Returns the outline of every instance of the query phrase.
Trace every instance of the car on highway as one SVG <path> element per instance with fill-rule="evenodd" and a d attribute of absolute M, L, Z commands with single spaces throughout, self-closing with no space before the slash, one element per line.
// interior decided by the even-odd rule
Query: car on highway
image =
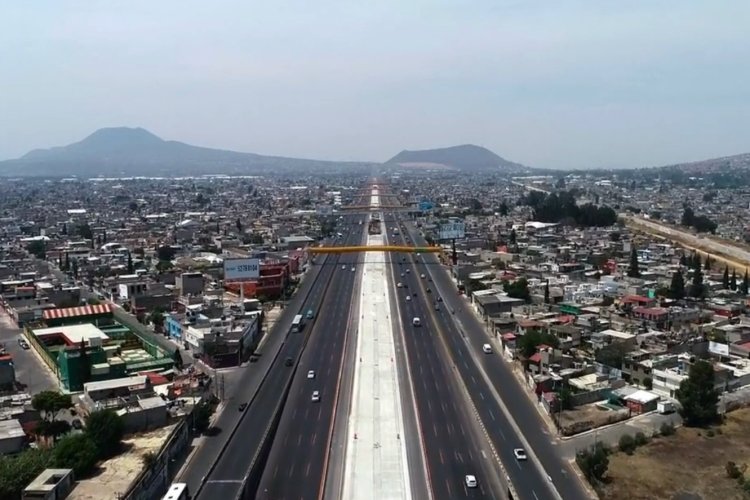
<path fill-rule="evenodd" d="M 487 344 L 483 344 L 482 349 L 484 353 L 488 354 L 492 353 L 492 349 L 491 345 L 486 343 Z"/>
<path fill-rule="evenodd" d="M 315 377 L 315 371 L 313 370 L 309 370 L 307 373 L 307 379 L 314 379 Z"/>
<path fill-rule="evenodd" d="M 425 274 L 421 274 L 420 277 L 420 278 L 424 279 L 425 278 Z"/>
<path fill-rule="evenodd" d="M 404 277 L 405 275 L 406 274 L 402 273 L 401 272 L 400 277 Z"/>
<path fill-rule="evenodd" d="M 441 298 L 440 295 L 437 299 L 438 302 L 443 302 L 442 296 Z"/>
<path fill-rule="evenodd" d="M 420 325 L 421 327 L 421 321 L 419 317 L 414 317 L 412 322 L 413 326 L 419 327 Z"/>
<path fill-rule="evenodd" d="M 404 285 L 400 282 L 398 282 L 397 285 L 398 288 L 402 288 L 403 286 Z"/>
<path fill-rule="evenodd" d="M 431 293 L 431 288 L 428 287 L 426 290 L 427 293 Z"/>
<path fill-rule="evenodd" d="M 522 448 L 517 448 L 513 450 L 514 455 L 517 460 L 527 460 L 527 456 L 524 449 Z"/>
<path fill-rule="evenodd" d="M 411 301 L 411 296 L 409 295 L 406 296 L 406 301 Z"/>
<path fill-rule="evenodd" d="M 306 314 L 306 318 L 309 320 L 314 318 L 314 314 L 312 310 L 308 310 Z"/>
<path fill-rule="evenodd" d="M 351 272 L 355 272 L 355 267 L 352 266 L 351 268 Z"/>
<path fill-rule="evenodd" d="M 25 350 L 28 350 L 30 347 L 26 340 L 21 338 L 22 339 L 19 339 L 18 343 L 21 348 Z"/>
<path fill-rule="evenodd" d="M 407 274 L 411 272 L 410 271 L 409 269 L 406 269 L 406 272 Z"/>
<path fill-rule="evenodd" d="M 437 311 L 441 310 L 440 309 L 439 303 L 438 305 L 437 302 L 434 306 L 434 309 Z"/>
<path fill-rule="evenodd" d="M 346 265 L 342 265 L 341 268 L 342 270 L 346 270 Z"/>
<path fill-rule="evenodd" d="M 293 360 L 291 357 L 287 357 L 285 360 L 285 366 L 289 367 L 293 366 Z"/>
<path fill-rule="evenodd" d="M 240 404 L 238 408 L 240 412 L 242 412 L 247 408 L 247 404 L 248 403 L 244 402 Z"/>
<path fill-rule="evenodd" d="M 467 488 L 476 488 L 478 483 L 476 477 L 473 475 L 466 475 L 465 478 L 465 483 Z"/>
<path fill-rule="evenodd" d="M 319 390 L 318 392 L 317 390 L 312 392 L 311 401 L 314 402 L 319 402 L 320 400 Z"/>

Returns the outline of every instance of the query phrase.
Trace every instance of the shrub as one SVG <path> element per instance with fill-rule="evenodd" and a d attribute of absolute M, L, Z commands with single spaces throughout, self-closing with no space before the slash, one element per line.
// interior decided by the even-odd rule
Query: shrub
<path fill-rule="evenodd" d="M 634 439 L 636 447 L 637 446 L 642 446 L 648 443 L 648 437 L 642 432 L 638 432 L 637 434 L 636 432 Z"/>
<path fill-rule="evenodd" d="M 728 478 L 735 479 L 742 476 L 742 474 L 734 461 L 728 461 L 725 466 L 726 473 Z"/>
<path fill-rule="evenodd" d="M 588 449 L 578 451 L 576 455 L 576 462 L 582 472 L 589 482 L 593 484 L 602 480 L 607 471 L 609 463 L 608 455 L 610 450 L 602 443 L 598 443 Z"/>
<path fill-rule="evenodd" d="M 714 437 L 715 434 L 714 430 L 710 429 L 706 432 L 706 436 L 709 437 Z"/>
<path fill-rule="evenodd" d="M 620 437 L 618 445 L 619 445 L 619 450 L 629 455 L 633 453 L 636 447 L 636 442 L 632 435 L 625 434 Z"/>
<path fill-rule="evenodd" d="M 675 429 L 674 425 L 670 422 L 664 422 L 660 427 L 660 434 L 664 436 L 669 436 L 675 434 Z"/>

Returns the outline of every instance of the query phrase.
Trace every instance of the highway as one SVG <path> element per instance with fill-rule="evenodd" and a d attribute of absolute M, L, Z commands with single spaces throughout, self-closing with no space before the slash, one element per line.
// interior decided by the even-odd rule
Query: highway
<path fill-rule="evenodd" d="M 445 360 L 445 352 L 436 336 L 437 329 L 431 303 L 426 294 L 418 290 L 419 273 L 408 257 L 398 254 L 388 254 L 391 261 L 392 286 L 399 282 L 406 284 L 407 288 L 396 288 L 395 294 L 413 386 L 419 424 L 428 471 L 428 479 L 433 498 L 505 498 L 499 478 L 499 472 L 490 448 L 478 431 L 475 417 L 465 403 L 465 396 L 456 381 L 456 375 Z M 475 475 L 478 479 L 478 488 L 467 488 L 464 479 L 467 474 Z M 415 316 L 421 318 L 422 326 L 413 326 L 412 321 Z M 389 229 L 395 224 L 394 220 L 386 218 L 386 225 Z M 410 300 L 406 300 L 406 295 L 412 295 Z"/>
<path fill-rule="evenodd" d="M 302 314 L 308 310 L 319 311 L 334 278 L 338 273 L 338 255 L 316 256 L 317 261 L 277 325 L 258 363 L 260 374 L 248 371 L 246 377 L 248 384 L 240 384 L 242 392 L 231 397 L 228 404 L 220 418 L 223 432 L 230 434 L 211 449 L 201 447 L 183 475 L 187 479 L 196 498 L 205 499 L 223 498 L 228 499 L 238 498 L 252 466 L 261 466 L 263 458 L 261 454 L 262 445 L 269 439 L 274 417 L 283 405 L 285 393 L 296 367 L 285 366 L 285 358 L 292 358 L 297 363 L 306 341 L 317 322 L 317 318 L 307 321 L 302 333 L 290 333 L 292 317 L 298 313 Z M 245 401 L 248 405 L 244 412 L 238 412 L 238 406 Z M 196 476 L 195 471 L 206 470 L 205 476 Z M 235 427 L 222 427 L 227 420 L 229 426 L 236 421 Z M 262 376 L 263 364 L 267 365 L 267 373 Z M 334 244 L 342 244 L 343 240 L 337 240 Z M 274 346 L 280 348 L 275 355 Z M 233 420 L 231 414 L 237 415 Z"/>
<path fill-rule="evenodd" d="M 571 467 L 557 450 L 555 436 L 551 435 L 537 410 L 506 364 L 497 353 L 489 354 L 482 353 L 482 345 L 490 341 L 482 323 L 478 320 L 464 298 L 458 294 L 454 284 L 433 253 L 406 258 L 419 262 L 415 267 L 427 277 L 419 280 L 422 290 L 429 286 L 434 296 L 440 295 L 444 302 L 436 313 L 439 334 L 447 344 L 455 367 L 468 390 L 485 430 L 517 493 L 517 498 L 534 500 L 562 498 L 581 499 L 591 496 Z M 412 224 L 401 225 L 407 230 L 412 243 L 418 246 L 426 245 L 426 241 L 420 236 Z M 521 463 L 515 459 L 513 448 L 524 447 L 530 459 Z"/>
<path fill-rule="evenodd" d="M 360 275 L 358 263 L 359 254 L 337 254 L 329 265 L 335 266 L 329 290 L 320 308 L 315 311 L 317 318 L 309 335 L 309 339 L 296 372 L 273 445 L 255 498 L 276 500 L 291 499 L 315 499 L 323 497 L 334 420 L 338 404 L 338 397 L 344 358 L 344 352 L 351 343 L 350 334 L 356 329 L 356 286 Z M 343 244 L 352 245 L 361 244 L 367 224 L 358 225 L 357 220 L 365 220 L 364 216 L 346 215 L 342 226 L 349 229 Z M 313 390 L 319 390 L 320 401 L 316 403 L 310 400 Z M 315 379 L 307 379 L 308 370 L 315 370 Z M 346 411 L 340 411 L 339 417 L 346 419 Z"/>

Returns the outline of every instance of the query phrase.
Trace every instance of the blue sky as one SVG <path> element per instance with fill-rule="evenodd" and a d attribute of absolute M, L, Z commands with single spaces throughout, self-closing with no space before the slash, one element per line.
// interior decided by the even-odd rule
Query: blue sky
<path fill-rule="evenodd" d="M 242 1 L 53 1 L 19 2 L 4 0 L 0 17 L 0 159 L 18 157 L 31 149 L 71 143 L 104 126 L 142 126 L 162 137 L 207 146 L 277 155 L 346 160 L 384 160 L 403 149 L 417 149 L 471 143 L 482 145 L 513 161 L 541 167 L 577 168 L 649 166 L 750 152 L 750 37 L 748 31 L 750 1 L 637 0 L 543 1 L 348 0 Z"/>

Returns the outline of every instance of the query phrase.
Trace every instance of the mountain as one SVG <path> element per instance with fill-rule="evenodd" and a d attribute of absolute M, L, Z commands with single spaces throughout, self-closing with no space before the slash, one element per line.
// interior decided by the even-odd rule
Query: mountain
<path fill-rule="evenodd" d="M 527 168 L 522 165 L 508 161 L 489 150 L 479 146 L 468 144 L 444 148 L 412 151 L 408 150 L 402 151 L 385 163 L 391 165 L 433 167 L 455 169 L 464 171 L 503 170 L 514 170 Z"/>
<path fill-rule="evenodd" d="M 33 150 L 17 160 L 0 161 L 0 175 L 25 176 L 79 176 L 83 177 L 150 176 L 171 176 L 213 174 L 254 174 L 270 172 L 317 171 L 334 170 L 369 165 L 365 163 L 323 161 L 267 156 L 194 146 L 176 141 L 166 141 L 142 128 L 115 127 L 98 130 L 81 141 L 66 146 Z"/>

